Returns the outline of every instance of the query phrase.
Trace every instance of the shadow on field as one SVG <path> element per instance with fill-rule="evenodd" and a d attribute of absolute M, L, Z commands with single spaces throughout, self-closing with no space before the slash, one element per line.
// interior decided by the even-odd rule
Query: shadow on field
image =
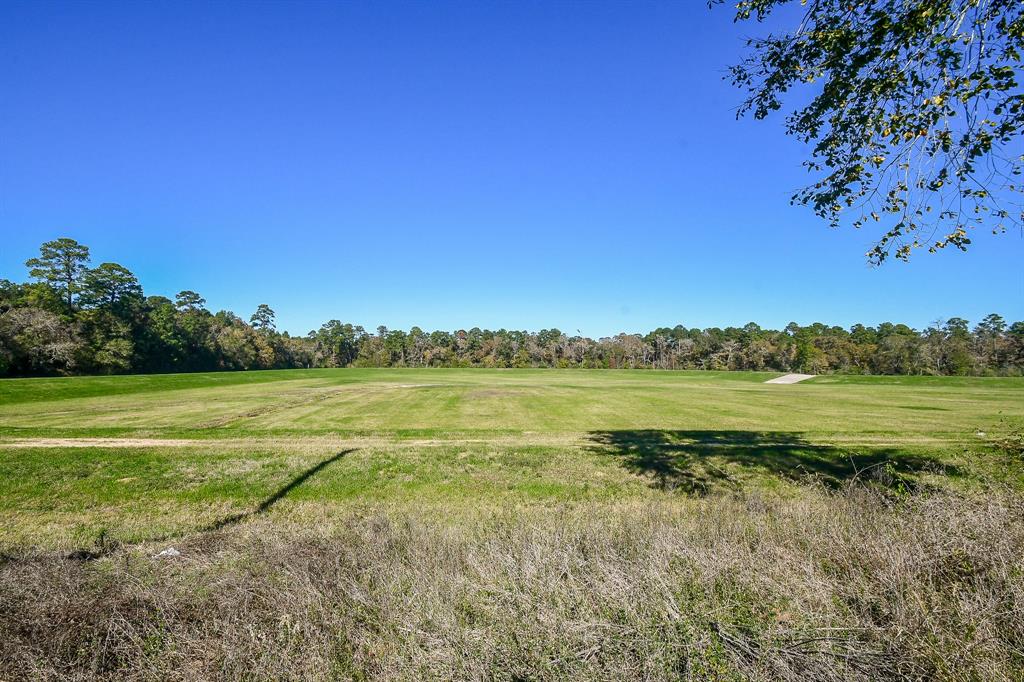
<path fill-rule="evenodd" d="M 268 511 L 274 505 L 294 489 L 321 471 L 328 466 L 356 450 L 348 449 L 339 452 L 325 459 L 296 476 L 285 485 L 266 498 L 253 510 L 227 516 L 216 521 L 202 529 L 203 532 L 219 530 Z"/>
<path fill-rule="evenodd" d="M 704 495 L 717 486 L 742 487 L 735 475 L 748 473 L 763 474 L 796 481 L 815 479 L 831 487 L 836 487 L 855 478 L 867 479 L 888 487 L 915 487 L 915 476 L 924 471 L 940 471 L 949 475 L 961 475 L 961 471 L 932 457 L 912 454 L 893 448 L 878 448 L 857 452 L 835 446 L 814 444 L 803 439 L 800 433 L 773 431 L 648 430 L 616 430 L 589 432 L 592 451 L 618 458 L 626 469 L 652 479 L 652 486 L 664 490 L 676 490 L 693 495 Z"/>
<path fill-rule="evenodd" d="M 215 531 L 234 525 L 249 518 L 255 517 L 267 511 L 293 490 L 334 462 L 355 451 L 355 449 L 347 449 L 339 452 L 306 469 L 261 502 L 258 506 L 251 510 L 226 516 L 198 529 L 199 534 Z M 111 542 L 104 531 L 97 537 L 95 548 L 82 548 L 69 553 L 66 558 L 73 561 L 92 561 L 111 554 L 122 547 L 122 543 L 115 539 Z M 136 542 L 160 542 L 182 537 L 188 533 L 180 531 L 144 539 Z M 0 566 L 15 559 L 0 553 Z"/>

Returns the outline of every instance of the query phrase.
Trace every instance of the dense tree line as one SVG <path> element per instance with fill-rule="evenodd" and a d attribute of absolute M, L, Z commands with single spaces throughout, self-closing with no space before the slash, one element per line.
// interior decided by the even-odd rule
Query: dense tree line
<path fill-rule="evenodd" d="M 1000 315 L 990 314 L 973 327 L 964 319 L 952 318 L 919 331 L 902 324 L 855 325 L 849 329 L 817 323 L 805 326 L 792 323 L 782 330 L 763 329 L 753 322 L 741 327 L 697 329 L 679 326 L 656 329 L 645 335 L 625 334 L 596 340 L 548 329 L 537 332 L 479 329 L 427 332 L 417 327 L 404 331 L 378 327 L 374 332 L 333 319 L 303 338 L 276 331 L 273 310 L 262 303 L 247 321 L 228 311 L 210 313 L 198 292 L 183 290 L 172 299 L 145 295 L 134 273 L 113 262 L 91 267 L 88 247 L 64 238 L 43 244 L 39 257 L 26 261 L 32 281 L 18 284 L 0 278 L 0 375 L 16 376 L 69 374 L 169 372 L 314 367 L 561 367 L 803 371 L 813 373 L 1024 375 L 1024 322 L 1007 323 Z"/>

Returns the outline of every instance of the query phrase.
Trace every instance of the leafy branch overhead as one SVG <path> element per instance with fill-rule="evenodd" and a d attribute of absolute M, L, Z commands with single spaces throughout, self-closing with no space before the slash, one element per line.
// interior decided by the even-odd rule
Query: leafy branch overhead
<path fill-rule="evenodd" d="M 785 94 L 800 85 L 815 87 L 810 103 L 792 113 L 786 120 L 786 131 L 814 147 L 805 165 L 817 179 L 792 197 L 792 202 L 809 206 L 834 228 L 848 218 L 856 228 L 877 224 L 884 231 L 866 256 L 877 265 L 891 255 L 906 261 L 914 249 L 968 248 L 971 228 L 983 227 L 997 234 L 1024 223 L 1021 200 L 1022 136 L 1024 129 L 1024 98 L 1018 78 L 1024 68 L 1024 2 L 1017 0 L 802 0 L 802 19 L 794 31 L 751 39 L 747 56 L 730 70 L 732 82 L 748 92 L 738 114 L 762 119 L 782 107 Z M 741 0 L 736 6 L 736 20 L 763 20 L 793 0 Z"/>

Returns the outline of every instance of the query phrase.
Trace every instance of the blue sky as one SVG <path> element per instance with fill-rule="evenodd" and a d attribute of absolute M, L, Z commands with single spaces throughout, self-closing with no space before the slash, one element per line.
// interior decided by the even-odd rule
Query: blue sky
<path fill-rule="evenodd" d="M 902 321 L 917 326 L 955 315 L 975 320 L 992 311 L 1024 319 L 1024 240 L 1019 233 L 993 237 L 980 232 L 970 253 L 920 254 L 911 264 L 869 268 L 864 258 L 874 234 L 825 228 L 807 209 L 789 206 L 789 195 L 805 181 L 802 144 L 782 134 L 782 118 L 758 122 L 733 117 L 741 95 L 721 78 L 756 25 L 734 26 L 728 7 L 708 11 L 704 2 L 212 3 L 14 3 L 0 2 L 0 276 L 20 281 L 40 242 L 67 235 L 91 246 L 95 262 L 116 261 L 134 270 L 150 295 L 197 289 L 213 310 L 229 309 L 247 317 L 263 301 L 276 310 L 279 328 L 303 334 L 331 317 L 371 327 L 577 329 L 594 336 L 668 326 L 785 325 L 788 321 L 836 323 Z"/>

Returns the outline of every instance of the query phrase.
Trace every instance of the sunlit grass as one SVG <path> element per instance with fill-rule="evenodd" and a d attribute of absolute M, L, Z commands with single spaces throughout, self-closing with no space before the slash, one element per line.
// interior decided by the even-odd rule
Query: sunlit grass
<path fill-rule="evenodd" d="M 845 381 L 829 377 L 791 386 L 764 385 L 767 373 L 430 370 L 313 370 L 222 374 L 0 381 L 0 544 L 72 547 L 91 543 L 100 535 L 128 542 L 197 532 L 226 518 L 249 514 L 273 497 L 274 504 L 260 513 L 286 516 L 298 505 L 346 510 L 373 506 L 397 509 L 447 508 L 454 513 L 509 505 L 588 504 L 757 491 L 793 496 L 807 480 L 835 487 L 853 478 L 880 480 L 894 488 L 940 484 L 969 487 L 981 480 L 1021 481 L 1020 466 L 991 447 L 991 441 L 1024 423 L 1024 380 Z M 64 441 L 107 437 L 115 441 Z"/>

